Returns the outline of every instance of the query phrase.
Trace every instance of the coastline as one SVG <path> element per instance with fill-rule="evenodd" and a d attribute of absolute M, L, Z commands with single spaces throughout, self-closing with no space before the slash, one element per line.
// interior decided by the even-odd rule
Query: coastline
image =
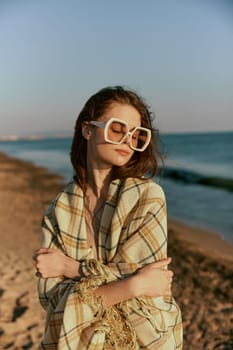
<path fill-rule="evenodd" d="M 169 232 L 175 231 L 178 239 L 187 242 L 187 244 L 191 244 L 196 250 L 201 252 L 211 257 L 228 263 L 233 262 L 233 243 L 225 240 L 216 232 L 200 228 L 185 224 L 174 219 L 168 219 L 168 228 Z"/>
<path fill-rule="evenodd" d="M 1 256 L 0 313 L 0 347 L 4 349 L 14 349 L 19 348 L 36 349 L 41 338 L 45 319 L 45 314 L 39 304 L 36 291 L 37 283 L 32 258 L 33 251 L 40 245 L 40 225 L 42 214 L 49 203 L 63 186 L 63 177 L 51 173 L 45 168 L 36 166 L 31 163 L 12 158 L 0 152 L 0 206 L 1 212 L 0 221 L 2 230 L 0 252 Z M 233 287 L 230 277 L 233 266 L 233 245 L 223 240 L 214 233 L 204 230 L 191 227 L 169 219 L 168 224 L 168 255 L 172 256 L 171 268 L 175 274 L 173 289 L 174 295 L 182 310 L 184 325 L 184 349 L 211 349 L 217 344 L 220 344 L 218 349 L 224 349 L 224 346 L 233 345 L 230 321 L 227 316 L 232 308 L 231 292 Z"/>

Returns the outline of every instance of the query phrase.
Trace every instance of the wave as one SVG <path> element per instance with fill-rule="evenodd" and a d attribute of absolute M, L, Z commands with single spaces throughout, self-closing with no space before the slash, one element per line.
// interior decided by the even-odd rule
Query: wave
<path fill-rule="evenodd" d="M 220 188 L 233 192 L 233 179 L 229 178 L 222 177 L 216 176 L 211 176 L 200 174 L 200 173 L 181 168 L 175 168 L 167 166 L 161 171 L 160 175 L 166 178 L 170 178 L 173 180 L 189 184 L 197 184 L 214 187 Z"/>

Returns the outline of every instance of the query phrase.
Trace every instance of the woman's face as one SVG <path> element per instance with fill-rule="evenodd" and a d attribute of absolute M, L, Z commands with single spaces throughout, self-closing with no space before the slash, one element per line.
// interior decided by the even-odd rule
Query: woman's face
<path fill-rule="evenodd" d="M 90 125 L 84 126 L 89 129 L 89 133 L 87 145 L 87 160 L 88 164 L 95 168 L 102 169 L 108 169 L 114 166 L 123 166 L 129 161 L 132 156 L 134 152 L 129 145 L 129 137 L 121 144 L 116 145 L 106 142 L 104 138 L 104 129 L 96 126 Z M 107 122 L 111 118 L 116 118 L 128 123 L 129 131 L 141 125 L 141 117 L 139 113 L 135 108 L 131 106 L 126 104 L 122 104 L 115 102 L 113 102 L 106 111 L 97 121 L 103 122 Z"/>

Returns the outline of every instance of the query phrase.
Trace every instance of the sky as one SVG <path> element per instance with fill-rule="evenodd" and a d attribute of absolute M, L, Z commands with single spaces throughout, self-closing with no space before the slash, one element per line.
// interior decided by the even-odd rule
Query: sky
<path fill-rule="evenodd" d="M 67 132 L 72 134 L 76 118 L 87 99 L 94 93 L 105 86 L 122 85 L 132 89 L 145 98 L 155 114 L 155 126 L 165 133 L 176 132 L 201 132 L 233 130 L 233 2 L 228 0 L 99 0 L 0 0 L 0 136 L 18 135 L 22 136 L 35 134 Z"/>

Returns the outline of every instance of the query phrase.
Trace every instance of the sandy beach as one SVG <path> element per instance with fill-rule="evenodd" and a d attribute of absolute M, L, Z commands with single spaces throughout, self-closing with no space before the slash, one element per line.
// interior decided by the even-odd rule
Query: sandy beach
<path fill-rule="evenodd" d="M 37 284 L 32 257 L 33 251 L 40 246 L 40 224 L 42 215 L 48 204 L 63 186 L 62 178 L 54 174 L 49 173 L 45 168 L 37 167 L 32 164 L 14 159 L 0 153 L 0 224 L 1 228 L 0 263 L 0 349 L 36 349 L 42 336 L 45 317 L 45 313 L 39 304 L 37 296 Z M 201 229 L 197 229 L 169 220 L 169 243 L 168 254 L 173 259 L 171 267 L 175 274 L 173 293 L 182 310 L 184 329 L 184 350 L 217 349 L 233 349 L 233 280 L 232 276 L 233 266 L 233 245 L 222 240 L 219 236 Z"/>

